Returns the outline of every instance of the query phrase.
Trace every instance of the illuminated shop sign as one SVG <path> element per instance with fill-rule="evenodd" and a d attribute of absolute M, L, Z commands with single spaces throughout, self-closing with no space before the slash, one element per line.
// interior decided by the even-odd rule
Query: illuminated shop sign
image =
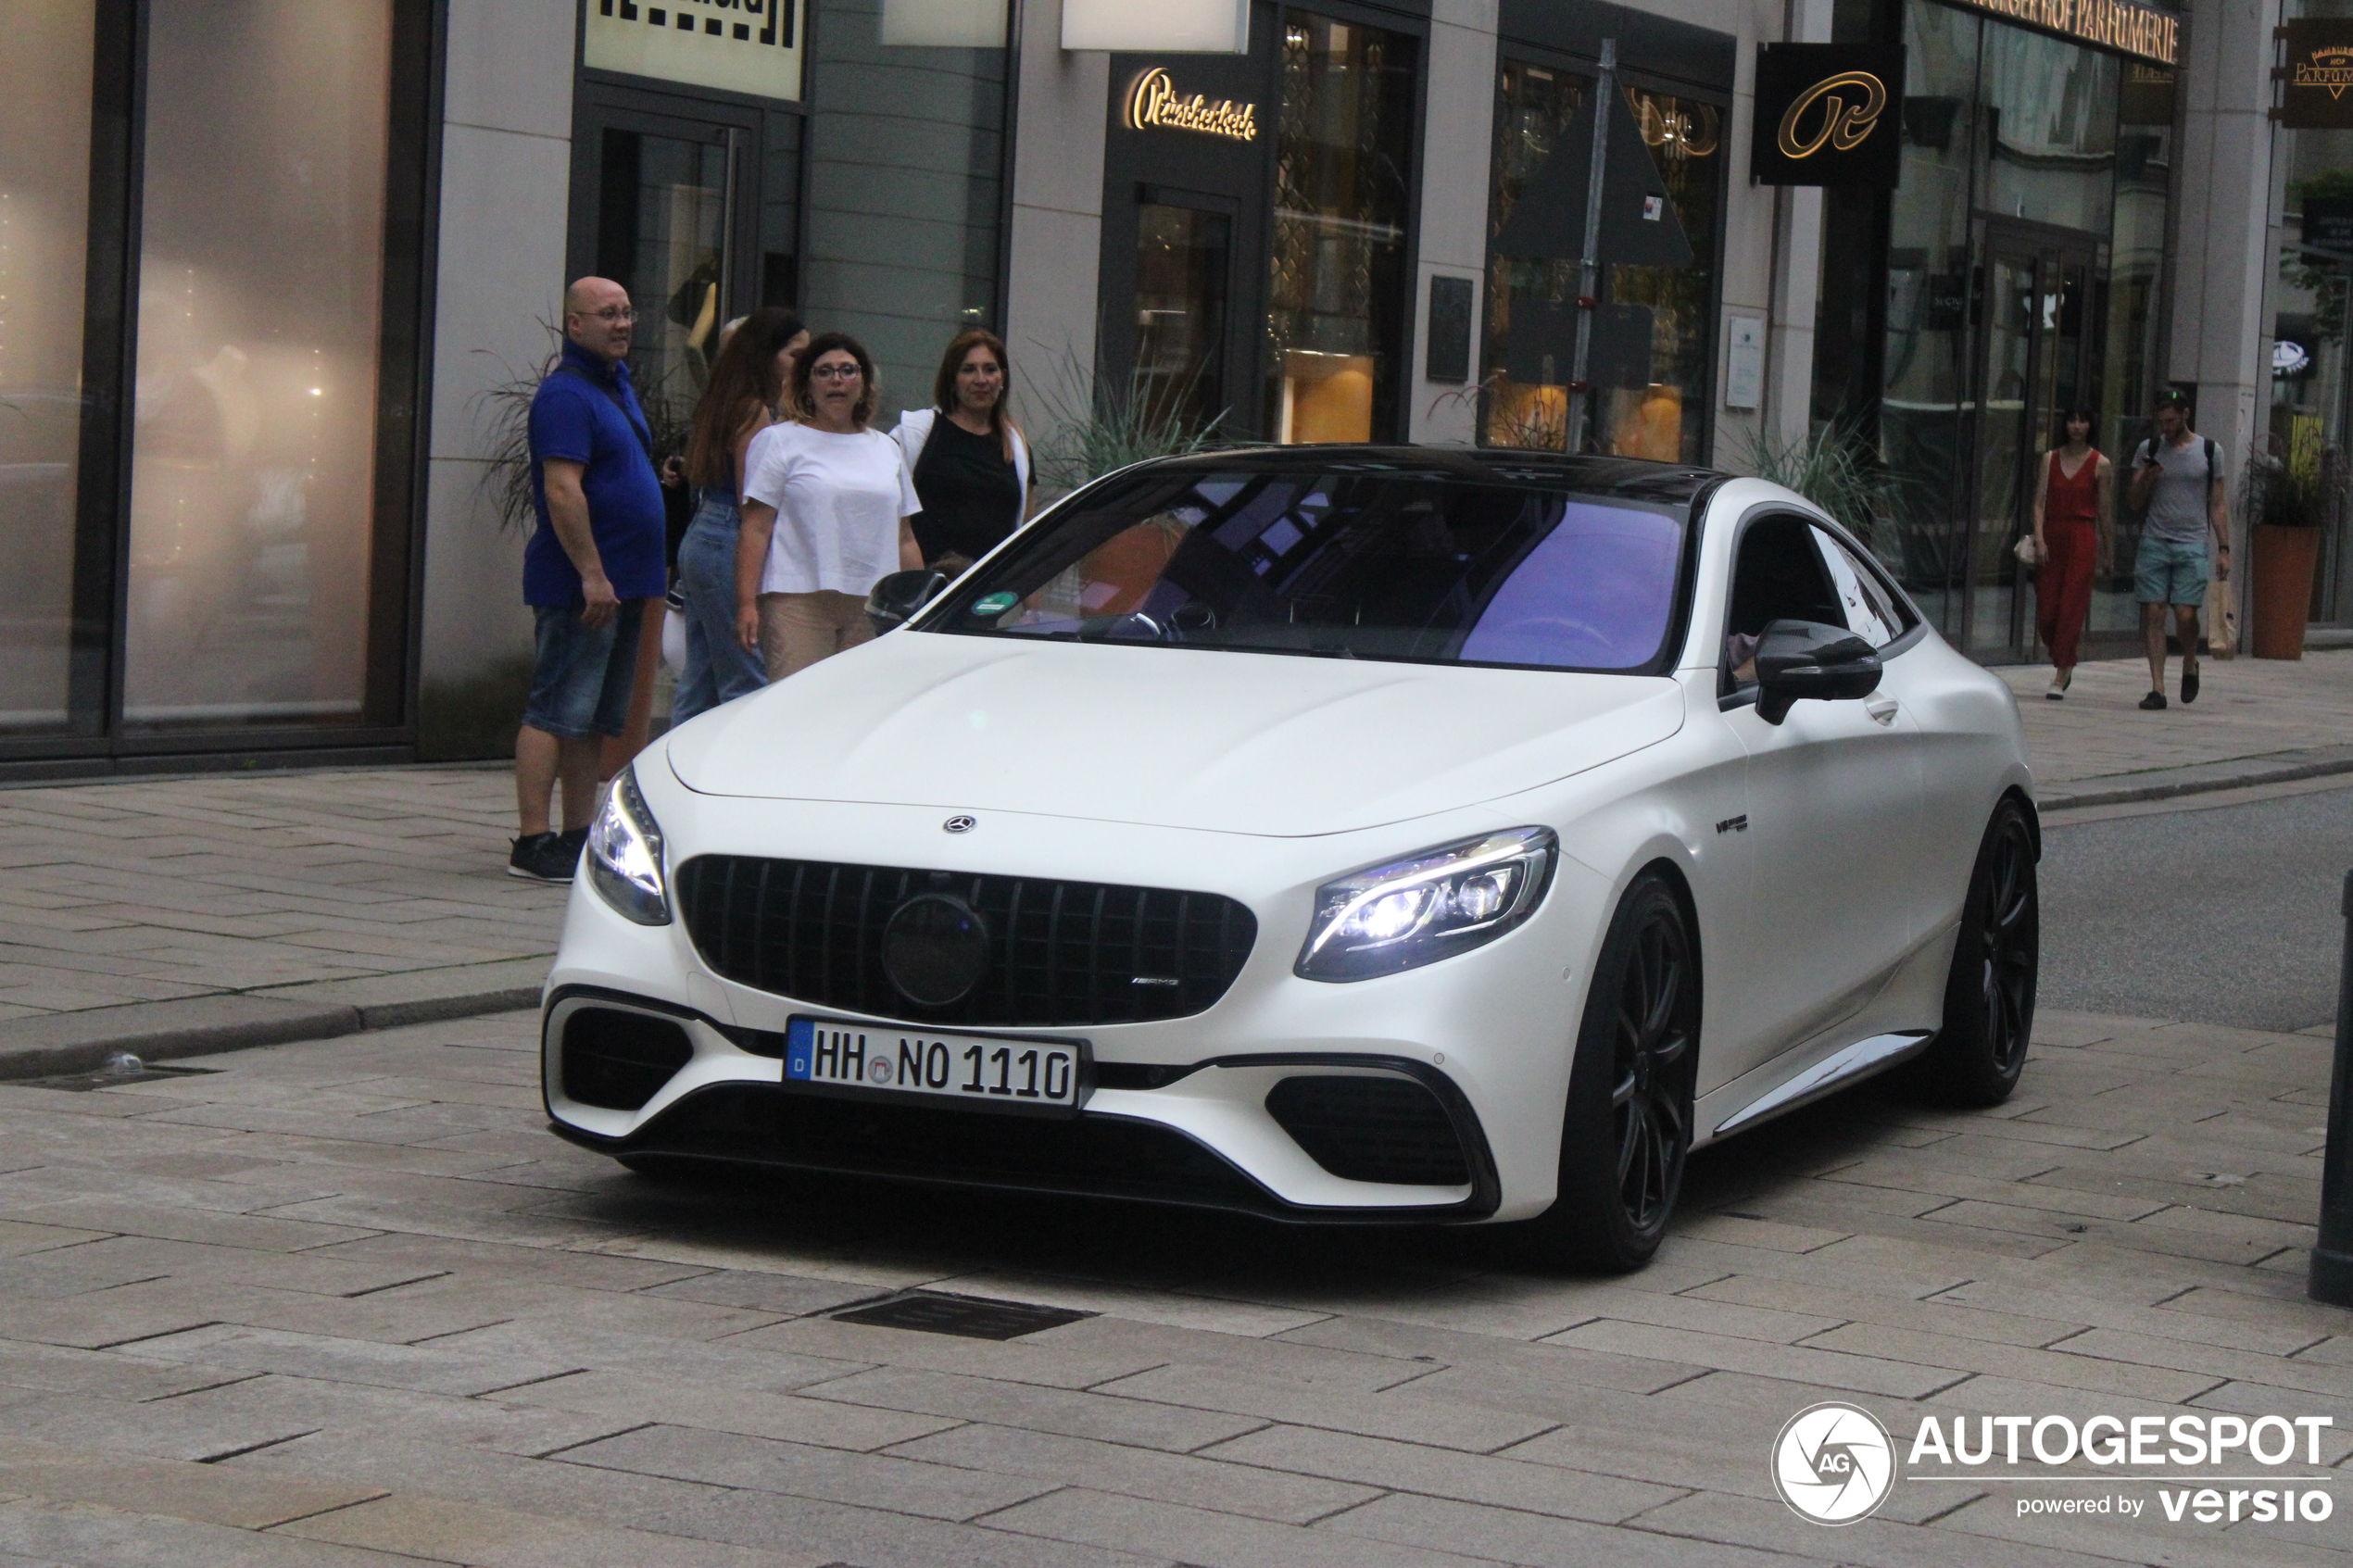
<path fill-rule="evenodd" d="M 673 0 L 659 6 L 632 0 L 597 0 L 587 7 L 583 59 L 587 67 L 687 84 L 739 92 L 768 98 L 793 100 L 800 96 L 800 55 L 796 26 L 796 0 Z"/>
<path fill-rule="evenodd" d="M 1777 44 L 1761 48 L 1757 63 L 1752 147 L 1752 174 L 1762 183 L 1785 185 L 1894 187 L 1901 172 L 1900 124 L 1906 54 L 1901 45 Z"/>
<path fill-rule="evenodd" d="M 1248 143 L 1256 137 L 1255 105 L 1227 100 L 1210 101 L 1202 94 L 1180 95 L 1165 68 L 1153 67 L 1138 73 L 1126 94 L 1123 122 L 1132 130 L 1167 129 L 1192 132 Z"/>
<path fill-rule="evenodd" d="M 2286 41 L 2286 63 L 2276 74 L 2284 80 L 2279 118 L 2288 127 L 2322 129 L 2353 128 L 2353 97 L 2347 93 L 2353 85 L 2353 19 L 2317 19 L 2291 21 L 2279 31 Z"/>
<path fill-rule="evenodd" d="M 1965 7 L 2169 66 L 2178 63 L 2180 25 L 2177 17 L 2131 0 L 1958 0 Z"/>

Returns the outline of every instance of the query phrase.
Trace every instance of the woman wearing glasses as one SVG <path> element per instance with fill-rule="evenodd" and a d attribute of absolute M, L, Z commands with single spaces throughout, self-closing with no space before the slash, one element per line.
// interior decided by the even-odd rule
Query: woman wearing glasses
<path fill-rule="evenodd" d="M 856 339 L 833 332 L 814 338 L 793 365 L 790 391 L 799 418 L 758 433 L 747 456 L 736 576 L 737 632 L 744 647 L 761 653 L 769 680 L 779 680 L 872 636 L 862 612 L 866 594 L 882 576 L 924 564 L 909 521 L 921 507 L 899 444 L 869 425 L 879 396 L 870 355 Z"/>

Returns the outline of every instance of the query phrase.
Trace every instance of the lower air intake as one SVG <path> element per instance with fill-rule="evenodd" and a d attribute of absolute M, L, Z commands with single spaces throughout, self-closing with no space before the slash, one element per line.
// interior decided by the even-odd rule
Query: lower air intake
<path fill-rule="evenodd" d="M 693 1045 L 684 1027 L 677 1022 L 618 1009 L 582 1007 L 565 1018 L 560 1050 L 562 1091 L 568 1098 L 581 1105 L 627 1111 L 640 1110 L 693 1057 Z"/>
<path fill-rule="evenodd" d="M 1326 1171 L 1343 1179 L 1378 1183 L 1447 1186 L 1466 1185 L 1472 1180 L 1461 1140 L 1443 1105 L 1428 1088 L 1403 1077 L 1324 1075 L 1293 1076 L 1281 1080 L 1266 1096 L 1268 1114 Z"/>

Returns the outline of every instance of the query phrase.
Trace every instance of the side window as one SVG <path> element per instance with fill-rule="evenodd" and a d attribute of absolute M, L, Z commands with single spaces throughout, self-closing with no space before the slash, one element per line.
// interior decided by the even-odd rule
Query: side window
<path fill-rule="evenodd" d="M 1806 519 L 1792 516 L 1769 516 L 1751 521 L 1742 537 L 1735 564 L 1726 631 L 1725 669 L 1731 682 L 1727 690 L 1738 690 L 1754 683 L 1753 659 L 1756 643 L 1767 624 L 1788 618 L 1846 627 L 1848 621 L 1812 537 L 1814 532 Z"/>
<path fill-rule="evenodd" d="M 1833 588 L 1843 609 L 1843 623 L 1880 649 L 1909 631 L 1912 619 L 1873 570 L 1836 538 L 1818 526 L 1811 530 L 1831 578 Z"/>

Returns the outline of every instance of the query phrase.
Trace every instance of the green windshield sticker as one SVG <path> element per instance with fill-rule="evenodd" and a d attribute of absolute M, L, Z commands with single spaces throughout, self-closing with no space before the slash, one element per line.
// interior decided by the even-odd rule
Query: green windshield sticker
<path fill-rule="evenodd" d="M 1019 601 L 1018 595 L 1000 592 L 985 596 L 973 602 L 970 612 L 973 616 L 985 618 L 999 616 L 1013 608 Z"/>

